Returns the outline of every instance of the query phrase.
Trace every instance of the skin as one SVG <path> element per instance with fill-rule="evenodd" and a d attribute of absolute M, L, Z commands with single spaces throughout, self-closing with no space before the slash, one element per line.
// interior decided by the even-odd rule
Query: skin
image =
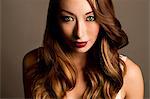
<path fill-rule="evenodd" d="M 144 84 L 143 80 L 142 73 L 139 66 L 132 61 L 131 59 L 127 58 L 127 61 L 126 59 L 125 63 L 127 67 L 127 72 L 124 78 L 124 83 L 123 87 L 124 85 L 124 90 L 126 99 L 143 99 L 144 95 Z"/>
<path fill-rule="evenodd" d="M 96 22 L 94 14 L 92 9 L 88 2 L 85 0 L 66 0 L 65 2 L 62 0 L 60 0 L 60 7 L 59 24 L 62 31 L 62 35 L 63 35 L 66 41 L 66 45 L 67 44 L 72 48 L 74 49 L 74 53 L 84 53 L 86 52 L 92 47 L 96 40 L 99 32 L 100 25 Z M 76 47 L 74 46 L 74 42 L 87 42 L 86 46 L 81 48 Z"/>
<path fill-rule="evenodd" d="M 122 87 L 119 93 L 118 95 L 117 93 L 117 97 L 120 97 L 121 95 L 121 98 L 115 98 L 118 99 L 143 99 L 144 93 L 144 87 L 142 74 L 139 66 L 134 63 L 131 59 L 127 58 L 125 62 L 127 69 L 126 73 L 124 77 L 124 82 Z M 65 99 L 80 99 L 80 98 L 83 93 L 85 88 L 86 88 L 85 83 L 83 79 L 84 79 L 82 73 L 83 72 L 79 72 L 76 85 L 74 89 L 70 91 L 68 91 L 66 96 Z M 38 49 L 37 51 L 37 49 L 30 52 L 24 57 L 23 64 L 23 71 L 26 71 L 31 66 L 37 62 Z M 25 95 L 26 99 L 28 97 L 32 97 L 31 91 L 30 89 L 33 82 L 31 78 L 27 77 L 25 72 L 23 72 L 23 78 Z M 84 62 L 80 62 L 83 63 L 82 66 L 84 63 Z M 81 65 L 80 63 L 78 64 Z M 79 68 L 78 70 L 80 70 Z"/>
<path fill-rule="evenodd" d="M 73 47 L 72 59 L 76 67 L 78 72 L 77 81 L 74 89 L 71 90 L 67 92 L 66 96 L 63 98 L 68 99 L 80 99 L 86 87 L 85 85 L 86 85 L 84 80 L 82 68 L 85 66 L 86 62 L 86 54 L 91 47 L 92 47 L 96 40 L 99 32 L 100 30 L 100 26 L 96 23 L 93 11 L 89 4 L 86 0 L 64 0 L 60 0 L 60 8 L 61 8 L 59 17 L 58 21 L 61 28 L 63 32 L 62 31 L 66 44 L 68 44 L 72 49 Z M 124 77 L 124 81 L 123 86 L 117 96 L 122 97 L 121 99 L 143 99 L 144 89 L 143 79 L 141 71 L 138 65 L 137 65 L 132 61 L 128 58 L 123 62 L 125 62 L 127 69 L 127 71 Z M 38 51 L 34 50 L 26 55 L 24 58 L 23 63 L 23 71 L 27 70 L 29 67 L 36 63 L 38 55 Z M 32 79 L 28 78 L 25 76 L 25 72 L 23 72 L 24 74 L 24 78 L 23 76 L 24 81 L 25 95 L 25 97 L 31 97 L 31 92 L 30 90 L 32 82 Z M 76 41 L 88 41 L 88 42 L 85 47 L 79 48 L 74 47 L 72 43 L 72 42 Z M 64 19 L 68 21 L 66 21 L 62 20 L 62 16 L 68 16 Z"/>
<path fill-rule="evenodd" d="M 62 31 L 62 36 L 63 34 L 66 43 L 69 47 L 73 48 L 73 52 L 72 53 L 73 59 L 72 59 L 78 71 L 77 83 L 76 84 L 75 88 L 72 90 L 67 92 L 67 94 L 65 98 L 70 99 L 80 99 L 86 87 L 85 81 L 84 81 L 82 69 L 84 66 L 86 62 L 86 52 L 92 47 L 96 40 L 97 39 L 100 27 L 98 23 L 96 22 L 94 14 L 92 9 L 88 2 L 85 0 L 66 0 L 65 2 L 62 0 L 60 2 L 60 6 L 59 23 L 60 27 Z M 75 44 L 72 42 L 84 42 L 87 41 L 87 43 L 84 47 L 80 48 L 73 46 Z"/>
<path fill-rule="evenodd" d="M 66 0 L 65 2 L 61 0 L 60 3 L 60 14 L 61 18 L 63 16 L 59 21 L 60 26 L 63 32 L 63 34 L 67 44 L 75 49 L 74 50 L 73 56 L 74 56 L 73 60 L 77 68 L 78 72 L 77 82 L 75 88 L 72 90 L 67 92 L 67 94 L 65 98 L 70 99 L 76 99 L 80 97 L 84 91 L 86 86 L 84 81 L 82 69 L 81 67 L 85 67 L 84 66 L 86 62 L 86 52 L 92 47 L 96 40 L 100 29 L 100 26 L 96 23 L 94 14 L 92 9 L 89 4 L 86 0 Z M 139 67 L 129 59 L 127 57 L 127 59 L 125 62 L 125 63 L 127 67 L 127 72 L 124 78 L 124 83 L 120 93 L 122 97 L 122 98 L 131 99 L 142 99 L 143 97 L 144 90 L 143 85 L 143 81 L 142 74 Z M 88 41 L 87 45 L 85 47 L 81 48 L 77 48 L 73 46 L 72 42 L 74 42 L 75 41 Z"/>

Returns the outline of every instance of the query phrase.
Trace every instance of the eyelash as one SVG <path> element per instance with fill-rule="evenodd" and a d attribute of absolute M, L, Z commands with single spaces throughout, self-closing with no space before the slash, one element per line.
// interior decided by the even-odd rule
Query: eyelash
<path fill-rule="evenodd" d="M 95 21 L 95 16 L 88 16 L 86 19 L 86 21 Z"/>
<path fill-rule="evenodd" d="M 62 21 L 66 22 L 73 21 L 74 21 L 74 18 L 70 16 L 61 16 Z M 86 21 L 95 21 L 95 16 L 88 16 L 87 18 L 86 16 Z"/>
<path fill-rule="evenodd" d="M 70 16 L 61 16 L 62 21 L 66 22 L 73 21 L 74 21 L 74 18 Z"/>

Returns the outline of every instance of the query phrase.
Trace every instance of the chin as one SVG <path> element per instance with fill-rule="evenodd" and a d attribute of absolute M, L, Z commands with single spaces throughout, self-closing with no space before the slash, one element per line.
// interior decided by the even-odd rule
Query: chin
<path fill-rule="evenodd" d="M 75 51 L 79 53 L 84 53 L 88 52 L 91 47 L 89 48 L 76 48 Z"/>

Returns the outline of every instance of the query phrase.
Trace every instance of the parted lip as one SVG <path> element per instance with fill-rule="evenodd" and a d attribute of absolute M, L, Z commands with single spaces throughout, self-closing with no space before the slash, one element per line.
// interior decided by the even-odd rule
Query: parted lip
<path fill-rule="evenodd" d="M 78 48 L 80 48 L 85 47 L 88 41 L 84 41 L 80 42 L 76 41 L 75 43 L 74 41 L 74 46 Z"/>

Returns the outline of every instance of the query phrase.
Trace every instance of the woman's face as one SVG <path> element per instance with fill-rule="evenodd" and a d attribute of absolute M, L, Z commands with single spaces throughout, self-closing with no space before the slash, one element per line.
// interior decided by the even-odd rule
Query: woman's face
<path fill-rule="evenodd" d="M 63 38 L 64 36 L 65 44 L 66 44 L 76 52 L 78 52 L 82 53 L 86 52 L 92 47 L 96 40 L 97 39 L 100 27 L 98 23 L 97 23 L 95 18 L 94 13 L 90 5 L 87 0 L 60 0 L 60 10 L 58 19 L 59 21 L 60 29 L 61 27 Z"/>

